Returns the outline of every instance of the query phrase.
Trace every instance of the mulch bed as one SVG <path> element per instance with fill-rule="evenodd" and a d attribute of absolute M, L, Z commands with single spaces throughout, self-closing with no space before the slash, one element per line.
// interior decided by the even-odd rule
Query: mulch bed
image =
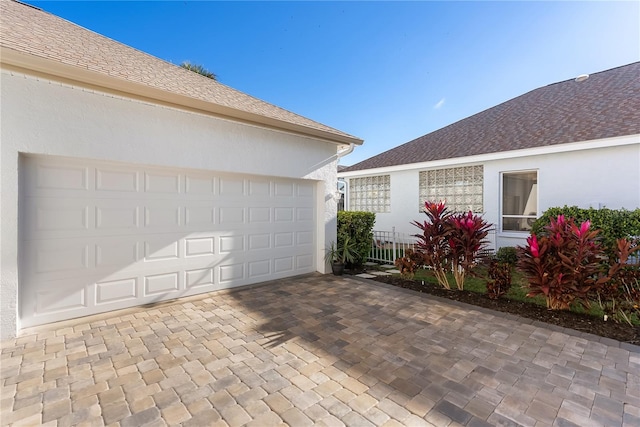
<path fill-rule="evenodd" d="M 469 291 L 447 290 L 437 285 L 425 282 L 403 279 L 397 276 L 377 276 L 374 280 L 411 290 L 425 293 L 501 312 L 508 313 L 554 325 L 600 336 L 631 344 L 640 345 L 640 327 L 632 327 L 625 323 L 616 323 L 610 320 L 606 321 L 589 315 L 565 311 L 553 311 L 535 304 L 511 300 L 504 298 L 492 300 L 485 295 Z"/>

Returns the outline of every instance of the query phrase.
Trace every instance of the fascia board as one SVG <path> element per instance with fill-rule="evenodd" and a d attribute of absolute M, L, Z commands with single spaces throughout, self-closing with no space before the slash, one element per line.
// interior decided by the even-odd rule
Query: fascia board
<path fill-rule="evenodd" d="M 28 73 L 33 72 L 54 80 L 62 80 L 132 97 L 155 101 L 173 106 L 204 112 L 225 118 L 308 136 L 339 145 L 351 144 L 362 145 L 363 139 L 341 135 L 256 114 L 177 94 L 150 87 L 146 85 L 107 75 L 68 64 L 54 61 L 20 52 L 4 47 L 0 47 L 0 60 L 3 66 Z"/>
<path fill-rule="evenodd" d="M 491 161 L 542 155 L 611 147 L 640 144 L 640 134 L 634 134 L 603 139 L 577 142 L 509 151 L 471 156 L 437 160 L 428 162 L 415 163 L 368 169 L 364 169 L 356 171 L 341 172 L 337 173 L 339 177 L 347 177 L 364 176 L 386 174 L 401 171 L 416 170 L 458 166 L 462 164 L 479 164 Z"/>

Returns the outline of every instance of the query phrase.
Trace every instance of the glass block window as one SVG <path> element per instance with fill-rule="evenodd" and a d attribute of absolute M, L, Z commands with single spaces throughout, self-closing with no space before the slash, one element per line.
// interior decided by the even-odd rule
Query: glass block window
<path fill-rule="evenodd" d="M 419 212 L 423 212 L 425 200 L 435 202 L 444 201 L 450 210 L 457 212 L 467 212 L 470 210 L 476 213 L 483 213 L 483 165 L 471 166 L 423 171 L 419 172 Z"/>
<path fill-rule="evenodd" d="M 390 212 L 390 175 L 382 175 L 359 178 L 351 178 L 349 181 L 349 210 L 354 211 L 363 211 L 381 213 L 386 213 Z"/>
<path fill-rule="evenodd" d="M 502 178 L 502 231 L 515 231 L 530 232 L 532 226 L 537 217 L 538 206 L 537 171 L 528 171 L 524 172 L 503 173 Z"/>

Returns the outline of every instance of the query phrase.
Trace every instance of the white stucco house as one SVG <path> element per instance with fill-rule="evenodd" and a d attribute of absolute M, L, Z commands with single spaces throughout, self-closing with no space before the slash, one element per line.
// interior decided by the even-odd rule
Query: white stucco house
<path fill-rule="evenodd" d="M 640 207 L 640 62 L 549 85 L 532 91 L 341 170 L 337 174 L 347 185 L 347 209 L 376 212 L 376 230 L 389 231 L 394 227 L 397 232 L 414 234 L 419 231 L 411 222 L 426 219 L 422 212 L 425 200 L 445 200 L 452 210 L 480 212 L 496 229 L 493 245 L 498 247 L 524 244 L 532 222 L 548 208 L 558 206 L 601 207 L 635 209 Z"/>
<path fill-rule="evenodd" d="M 1 337 L 8 338 L 31 326 L 311 272 L 325 272 L 324 248 L 336 233 L 336 166 L 339 155 L 362 143 L 360 139 L 262 101 L 207 78 L 107 38 L 31 6 L 10 0 L 0 1 L 1 170 Z"/>

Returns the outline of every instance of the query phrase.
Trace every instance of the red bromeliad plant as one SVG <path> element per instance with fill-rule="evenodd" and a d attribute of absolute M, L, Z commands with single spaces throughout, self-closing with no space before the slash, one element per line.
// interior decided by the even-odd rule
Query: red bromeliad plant
<path fill-rule="evenodd" d="M 624 239 L 617 239 L 614 251 L 614 257 L 611 261 L 607 275 L 612 279 L 596 290 L 596 294 L 593 299 L 597 300 L 605 315 L 605 320 L 610 317 L 617 322 L 623 321 L 633 326 L 632 315 L 640 320 L 640 259 L 633 263 L 629 262 L 629 258 L 636 252 L 640 252 L 640 241 L 631 241 Z"/>
<path fill-rule="evenodd" d="M 448 239 L 451 232 L 447 224 L 449 218 L 452 214 L 448 209 L 443 202 L 436 203 L 426 201 L 424 211 L 429 220 L 422 223 L 415 221 L 411 223 L 420 229 L 423 232 L 414 236 L 418 238 L 417 246 L 417 250 L 423 254 L 424 264 L 432 268 L 432 270 L 439 284 L 447 289 L 451 288 L 446 274 L 450 263 L 448 244 Z"/>
<path fill-rule="evenodd" d="M 585 221 L 578 227 L 572 219 L 566 220 L 563 215 L 559 215 L 556 220 L 552 219 L 550 225 L 545 228 L 545 232 L 539 239 L 533 234 L 527 240 L 527 246 L 519 248 L 519 266 L 529 281 L 529 296 L 544 295 L 549 309 L 568 309 L 575 302 L 589 308 L 589 294 L 595 292 L 610 279 L 610 275 L 603 273 L 603 262 L 606 258 L 604 249 L 596 239 L 599 230 L 590 230 L 590 221 Z"/>
<path fill-rule="evenodd" d="M 446 272 L 452 271 L 458 289 L 463 289 L 465 277 L 475 265 L 479 253 L 486 244 L 485 238 L 490 227 L 481 217 L 470 212 L 462 214 L 454 214 L 450 212 L 443 202 L 425 202 L 425 212 L 429 220 L 420 223 L 414 220 L 413 224 L 423 231 L 415 236 L 418 237 L 417 250 L 422 253 L 425 265 L 431 267 L 438 282 L 446 289 L 451 288 Z"/>
<path fill-rule="evenodd" d="M 454 278 L 458 289 L 463 290 L 466 275 L 476 264 L 479 251 L 486 245 L 485 239 L 491 226 L 483 218 L 470 212 L 463 214 L 456 214 L 452 216 L 448 222 L 450 232 L 448 240 Z"/>

